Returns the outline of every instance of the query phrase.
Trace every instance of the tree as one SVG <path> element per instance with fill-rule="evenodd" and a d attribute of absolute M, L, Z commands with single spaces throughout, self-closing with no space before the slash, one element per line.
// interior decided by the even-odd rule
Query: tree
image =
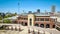
<path fill-rule="evenodd" d="M 2 20 L 2 17 L 0 15 L 0 20 Z"/>
<path fill-rule="evenodd" d="M 17 13 L 14 14 L 17 15 Z"/>
<path fill-rule="evenodd" d="M 5 19 L 7 20 L 2 21 L 5 23 L 11 23 L 11 20 Z"/>
<path fill-rule="evenodd" d="M 2 12 L 1 17 L 4 18 L 5 14 L 3 13 Z"/>

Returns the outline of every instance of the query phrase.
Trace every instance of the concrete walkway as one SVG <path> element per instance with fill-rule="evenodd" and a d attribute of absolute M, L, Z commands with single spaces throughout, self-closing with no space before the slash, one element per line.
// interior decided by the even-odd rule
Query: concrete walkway
<path fill-rule="evenodd" d="M 7 30 L 4 32 L 0 32 L 0 34 L 28 34 L 28 29 L 29 27 L 32 32 L 33 30 L 34 28 L 34 31 L 38 32 L 38 29 L 41 33 L 45 32 L 45 34 L 60 34 L 60 31 L 59 31 L 55 29 L 44 28 L 32 26 L 28 27 L 29 26 L 21 26 L 21 29 L 24 29 L 22 31 L 18 31 L 12 30 Z M 32 34 L 31 32 L 30 34 Z"/>

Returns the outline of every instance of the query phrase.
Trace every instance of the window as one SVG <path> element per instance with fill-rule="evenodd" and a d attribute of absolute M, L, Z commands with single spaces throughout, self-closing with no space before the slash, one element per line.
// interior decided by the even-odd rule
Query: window
<path fill-rule="evenodd" d="M 38 21 L 38 18 L 35 18 L 35 21 Z"/>
<path fill-rule="evenodd" d="M 40 19 L 39 18 L 35 18 L 35 21 L 39 21 Z"/>
<path fill-rule="evenodd" d="M 30 19 L 30 25 L 32 25 L 32 19 Z"/>
<path fill-rule="evenodd" d="M 25 21 L 25 18 L 24 19 Z"/>
<path fill-rule="evenodd" d="M 28 18 L 24 18 L 24 20 L 28 20 Z"/>
<path fill-rule="evenodd" d="M 45 21 L 49 21 L 49 18 L 45 18 Z"/>
<path fill-rule="evenodd" d="M 20 17 L 18 17 L 18 20 L 22 18 Z"/>
<path fill-rule="evenodd" d="M 44 28 L 44 24 L 40 24 L 40 27 Z"/>
<path fill-rule="evenodd" d="M 27 26 L 27 22 L 26 21 L 25 26 Z"/>
<path fill-rule="evenodd" d="M 36 23 L 35 26 L 39 26 L 40 25 Z"/>
<path fill-rule="evenodd" d="M 40 21 L 44 21 L 44 18 L 40 18 Z"/>
<path fill-rule="evenodd" d="M 53 28 L 55 28 L 55 25 L 53 25 Z"/>
<path fill-rule="evenodd" d="M 46 28 L 50 28 L 50 25 L 48 24 L 46 24 Z"/>

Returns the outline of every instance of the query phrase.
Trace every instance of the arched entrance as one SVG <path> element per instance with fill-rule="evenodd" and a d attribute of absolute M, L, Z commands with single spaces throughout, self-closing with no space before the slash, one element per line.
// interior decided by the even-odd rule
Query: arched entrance
<path fill-rule="evenodd" d="M 25 26 L 27 26 L 27 23 L 25 23 Z"/>
<path fill-rule="evenodd" d="M 32 25 L 32 19 L 30 17 L 30 25 Z"/>
<path fill-rule="evenodd" d="M 50 28 L 50 25 L 48 24 L 46 24 L 46 28 Z"/>
<path fill-rule="evenodd" d="M 40 27 L 44 28 L 44 24 L 40 24 Z"/>
<path fill-rule="evenodd" d="M 20 23 L 23 25 L 23 22 Z"/>
<path fill-rule="evenodd" d="M 34 26 L 38 26 L 40 25 L 36 23 Z"/>
<path fill-rule="evenodd" d="M 53 28 L 55 28 L 55 25 L 53 25 Z"/>

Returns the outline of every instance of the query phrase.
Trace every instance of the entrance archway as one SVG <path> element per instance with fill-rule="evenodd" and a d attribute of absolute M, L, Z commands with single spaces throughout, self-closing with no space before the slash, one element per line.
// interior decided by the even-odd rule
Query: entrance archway
<path fill-rule="evenodd" d="M 23 25 L 23 22 L 20 23 Z"/>
<path fill-rule="evenodd" d="M 48 24 L 46 24 L 46 28 L 50 28 L 50 25 Z"/>
<path fill-rule="evenodd" d="M 40 25 L 36 23 L 34 26 L 38 26 Z"/>
<path fill-rule="evenodd" d="M 27 26 L 27 23 L 25 23 L 25 26 Z"/>
<path fill-rule="evenodd" d="M 55 28 L 55 25 L 53 25 L 53 28 Z"/>
<path fill-rule="evenodd" d="M 30 25 L 32 25 L 32 19 L 30 17 Z"/>
<path fill-rule="evenodd" d="M 44 28 L 44 24 L 40 24 L 40 27 Z"/>

